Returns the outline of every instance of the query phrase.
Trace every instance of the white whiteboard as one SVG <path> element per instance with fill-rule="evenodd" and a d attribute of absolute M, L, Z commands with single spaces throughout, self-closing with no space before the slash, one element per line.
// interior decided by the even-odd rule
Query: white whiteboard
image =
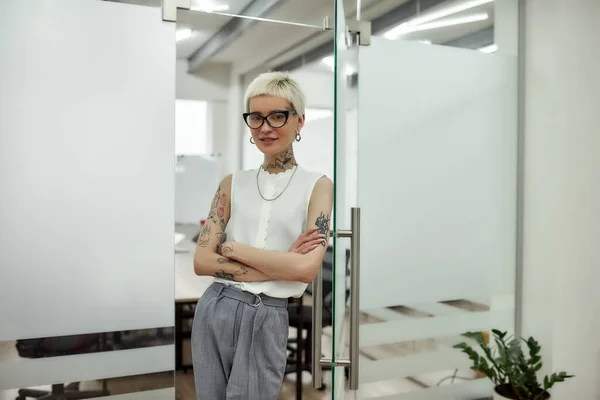
<path fill-rule="evenodd" d="M 187 155 L 180 158 L 177 164 L 176 172 L 175 195 L 175 222 L 182 224 L 194 224 L 199 226 L 199 220 L 207 218 L 213 198 L 217 190 L 220 180 L 220 166 L 219 157 L 215 157 L 195 155 Z"/>

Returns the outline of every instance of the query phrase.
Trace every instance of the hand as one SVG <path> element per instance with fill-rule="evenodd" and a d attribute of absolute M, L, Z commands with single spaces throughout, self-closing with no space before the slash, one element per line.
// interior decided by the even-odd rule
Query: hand
<path fill-rule="evenodd" d="M 233 256 L 234 246 L 235 242 L 231 241 L 226 241 L 219 245 L 218 250 L 217 248 L 217 253 L 225 257 L 230 258 Z"/>
<path fill-rule="evenodd" d="M 318 229 L 316 228 L 312 228 L 302 233 L 288 251 L 293 253 L 304 254 L 308 253 L 318 247 L 327 245 L 326 235 L 322 234 L 315 234 Z"/>

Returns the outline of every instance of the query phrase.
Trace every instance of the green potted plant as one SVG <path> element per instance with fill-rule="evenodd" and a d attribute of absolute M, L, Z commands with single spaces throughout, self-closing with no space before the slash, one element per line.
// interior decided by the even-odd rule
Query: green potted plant
<path fill-rule="evenodd" d="M 528 357 L 525 356 L 520 340 L 512 337 L 508 337 L 506 332 L 492 330 L 496 346 L 494 350 L 485 340 L 482 332 L 470 332 L 464 335 L 476 341 L 484 354 L 481 354 L 465 343 L 459 343 L 454 347 L 467 354 L 473 364 L 471 368 L 484 374 L 495 384 L 494 400 L 508 399 L 513 400 L 545 400 L 551 397 L 549 391 L 555 383 L 562 382 L 566 379 L 573 377 L 565 372 L 554 373 L 550 376 L 545 376 L 541 385 L 536 374 L 543 368 L 540 353 L 541 347 L 537 341 L 531 337 L 526 340 L 522 339 L 528 350 Z"/>

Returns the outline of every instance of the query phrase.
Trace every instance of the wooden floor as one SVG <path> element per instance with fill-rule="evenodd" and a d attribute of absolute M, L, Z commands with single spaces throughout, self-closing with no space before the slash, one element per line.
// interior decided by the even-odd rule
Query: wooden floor
<path fill-rule="evenodd" d="M 194 389 L 193 374 L 192 372 L 185 373 L 179 372 L 176 378 L 176 400 L 196 400 Z M 318 400 L 331 399 L 330 385 L 325 391 L 319 391 L 312 388 L 311 379 L 310 375 L 306 374 L 304 378 L 303 391 L 303 400 Z M 295 394 L 296 389 L 294 380 L 290 377 L 285 379 L 278 400 L 289 400 L 296 399 Z"/>

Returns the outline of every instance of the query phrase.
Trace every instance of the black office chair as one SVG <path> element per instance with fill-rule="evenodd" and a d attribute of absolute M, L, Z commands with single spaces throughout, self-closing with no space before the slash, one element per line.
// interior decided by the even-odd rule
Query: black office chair
<path fill-rule="evenodd" d="M 19 356 L 25 358 L 40 358 L 69 355 L 87 353 L 91 352 L 102 351 L 105 341 L 102 334 L 84 334 L 79 335 L 45 338 L 18 340 L 16 346 Z M 73 400 L 86 399 L 103 396 L 107 396 L 110 394 L 107 388 L 106 381 L 103 379 L 103 386 L 102 390 L 86 391 L 79 390 L 79 382 L 74 382 L 67 385 L 63 384 L 54 384 L 50 391 L 39 390 L 35 389 L 19 389 L 17 400 L 27 400 L 27 398 L 33 398 L 43 400 Z"/>

